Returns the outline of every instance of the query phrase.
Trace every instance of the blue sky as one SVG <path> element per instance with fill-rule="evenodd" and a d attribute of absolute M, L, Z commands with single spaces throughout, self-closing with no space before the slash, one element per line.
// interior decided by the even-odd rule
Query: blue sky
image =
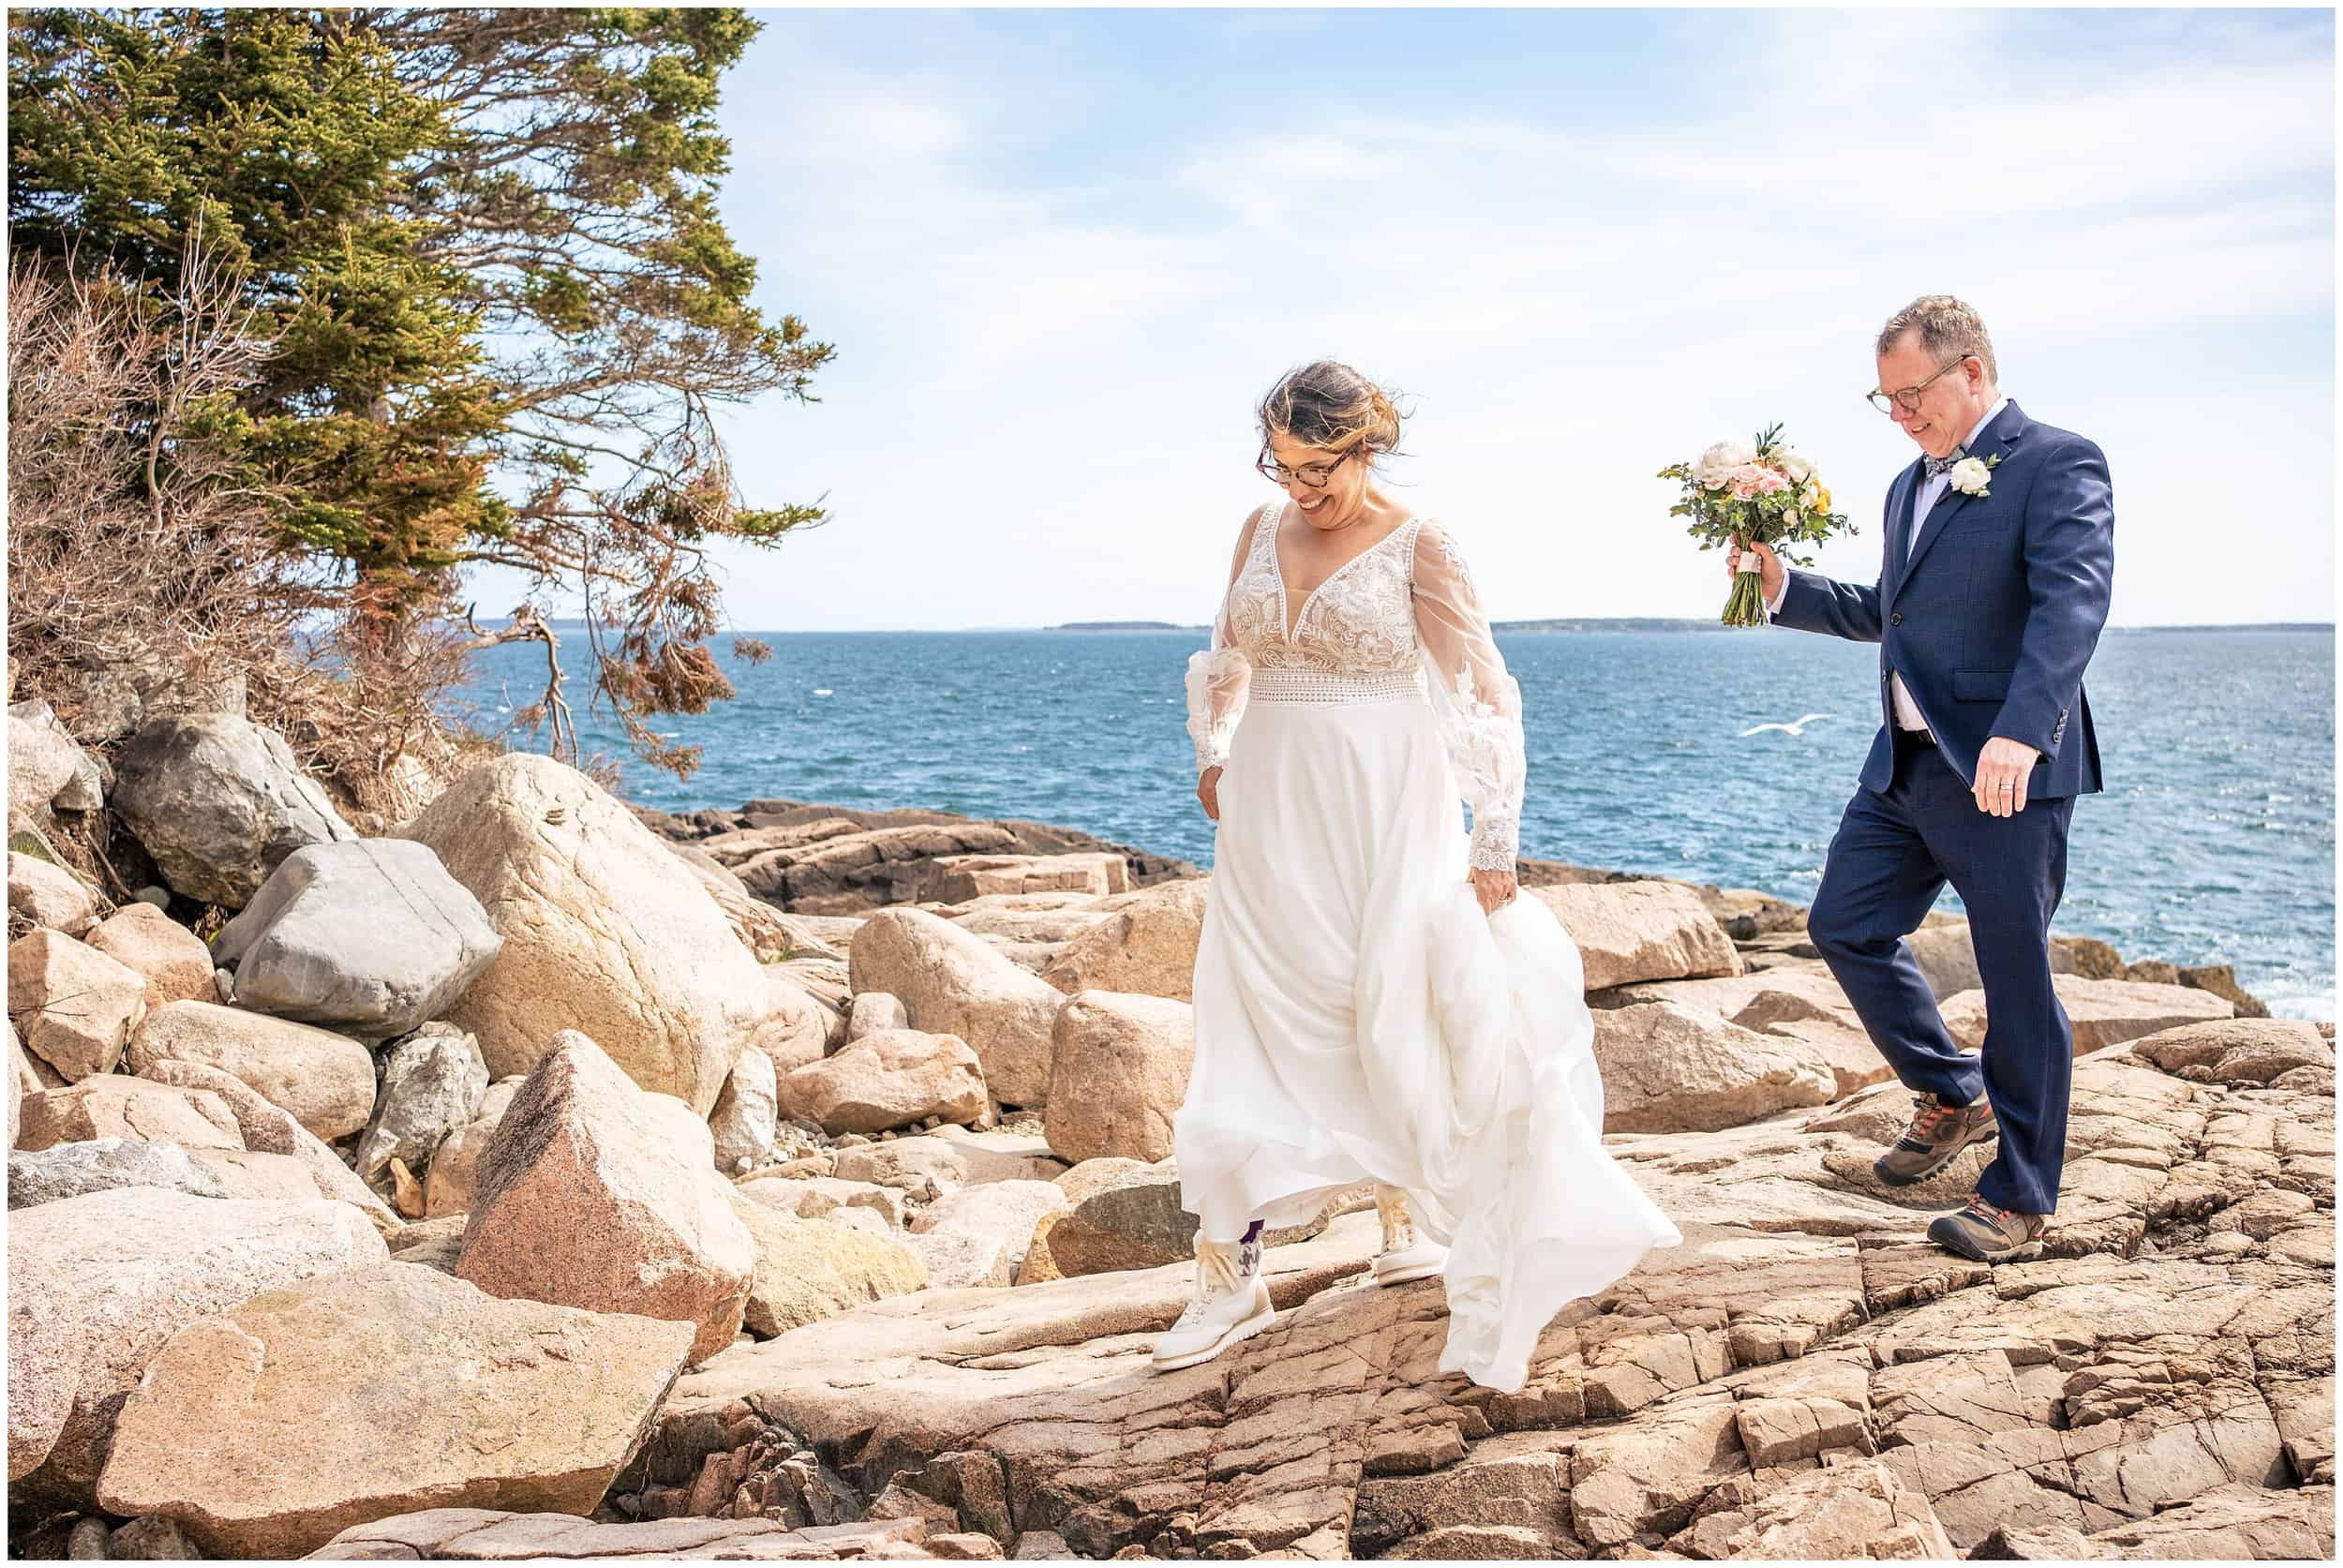
<path fill-rule="evenodd" d="M 1723 568 L 1676 530 L 1660 466 L 1782 419 L 1862 530 L 1825 552 L 1825 568 L 1866 580 L 1877 571 L 1880 495 L 1912 448 L 1863 402 L 1877 321 L 1918 292 L 1952 291 L 1979 306 L 1995 336 L 2006 390 L 2038 418 L 2084 432 L 2109 450 L 2118 504 L 2118 623 L 2333 618 L 2335 47 L 2329 12 L 760 11 L 766 29 L 726 87 L 726 221 L 761 265 L 759 297 L 839 346 L 813 409 L 773 400 L 724 417 L 750 500 L 829 500 L 837 520 L 769 554 L 726 557 L 732 620 L 752 630 L 1004 626 L 1104 618 L 1206 619 L 1244 514 L 1270 492 L 1252 472 L 1251 402 L 1288 365 L 1332 353 L 1414 396 L 1416 412 L 1395 479 L 1462 540 L 1496 616 L 1716 613 Z"/>

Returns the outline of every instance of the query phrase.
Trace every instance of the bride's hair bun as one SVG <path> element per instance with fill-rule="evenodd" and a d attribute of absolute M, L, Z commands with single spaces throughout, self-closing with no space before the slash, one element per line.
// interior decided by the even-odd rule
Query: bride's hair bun
<path fill-rule="evenodd" d="M 1281 435 L 1305 446 L 1338 453 L 1357 443 L 1378 457 L 1396 452 L 1401 433 L 1402 416 L 1391 394 L 1350 366 L 1322 359 L 1287 372 L 1261 401 L 1256 414 L 1264 441 Z"/>

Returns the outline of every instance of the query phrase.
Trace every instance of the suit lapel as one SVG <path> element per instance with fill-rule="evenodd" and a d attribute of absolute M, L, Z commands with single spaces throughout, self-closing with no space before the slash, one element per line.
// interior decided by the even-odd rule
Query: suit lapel
<path fill-rule="evenodd" d="M 1962 493 L 1948 483 L 1925 519 L 1918 519 L 1918 534 L 1911 548 L 1905 565 L 1906 573 L 1915 568 L 1952 518 L 1977 498 Z M 2024 416 L 2012 400 L 1980 436 L 1977 447 L 1968 455 L 1984 460 L 2007 455 L 2021 433 Z M 1916 476 L 1913 482 L 1916 492 L 1918 481 Z"/>
<path fill-rule="evenodd" d="M 1886 598 L 1892 601 L 1901 586 L 1907 569 L 1914 519 L 1911 515 L 1923 470 L 1918 462 L 1903 473 L 1892 486 L 1888 496 L 1887 554 L 1885 565 Z"/>

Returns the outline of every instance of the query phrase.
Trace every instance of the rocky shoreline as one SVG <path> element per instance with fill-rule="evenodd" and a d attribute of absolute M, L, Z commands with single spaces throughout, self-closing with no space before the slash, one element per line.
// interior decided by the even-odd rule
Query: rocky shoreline
<path fill-rule="evenodd" d="M 1543 1558 L 2331 1556 L 2334 1537 L 2333 1029 L 2268 1017 L 2224 969 L 2185 971 L 2061 939 L 2079 1057 L 2067 1191 L 2040 1261 L 1987 1270 L 1930 1248 L 1919 1232 L 1974 1181 L 1976 1152 L 1919 1189 L 1880 1187 L 1869 1162 L 1908 1108 L 1786 903 L 1749 892 L 1530 861 L 1523 873 L 1585 952 L 1613 1145 L 1686 1237 L 1548 1327 L 1524 1391 L 1501 1397 L 1435 1372 L 1443 1316 L 1437 1282 L 1373 1290 L 1374 1217 L 1355 1200 L 1270 1240 L 1277 1327 L 1201 1368 L 1153 1376 L 1144 1354 L 1189 1288 L 1169 1127 L 1193 1053 L 1187 983 L 1210 879 L 1194 866 L 1050 825 L 770 800 L 679 816 L 630 807 L 548 758 L 482 760 L 395 824 L 350 811 L 272 735 L 231 712 L 152 718 L 100 757 L 26 703 L 9 717 L 9 1533 L 16 1557 Z M 1965 926 L 1937 920 L 1913 945 L 1958 1037 L 1974 1046 L 1984 1022 Z"/>

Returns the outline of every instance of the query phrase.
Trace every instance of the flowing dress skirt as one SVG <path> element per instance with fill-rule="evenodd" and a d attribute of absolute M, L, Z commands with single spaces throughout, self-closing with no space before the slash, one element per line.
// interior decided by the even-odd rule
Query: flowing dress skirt
<path fill-rule="evenodd" d="M 1603 1099 L 1578 951 L 1551 911 L 1530 893 L 1485 917 L 1470 889 L 1462 804 L 1433 711 L 1416 690 L 1339 703 L 1265 699 L 1260 676 L 1218 784 L 1219 828 L 1194 982 L 1197 1058 L 1174 1135 L 1185 1204 L 1211 1240 L 1235 1241 L 1256 1217 L 1275 1226 L 1306 1221 L 1339 1190 L 1372 1179 L 1408 1191 L 1423 1230 L 1451 1249 L 1445 1278 L 1452 1322 L 1440 1367 L 1505 1392 L 1520 1387 L 1539 1335 L 1563 1305 L 1619 1279 L 1648 1249 L 1681 1236 L 1600 1144 Z"/>

